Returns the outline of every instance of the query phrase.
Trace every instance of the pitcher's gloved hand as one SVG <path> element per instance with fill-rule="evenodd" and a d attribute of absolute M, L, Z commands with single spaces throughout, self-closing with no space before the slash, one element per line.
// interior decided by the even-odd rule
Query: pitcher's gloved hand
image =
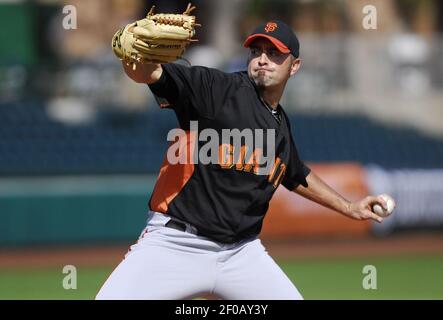
<path fill-rule="evenodd" d="M 116 32 L 112 40 L 112 45 L 113 51 L 117 57 L 130 63 L 136 62 L 143 63 L 166 63 L 174 61 L 181 57 L 186 47 L 193 41 L 198 41 L 191 38 L 195 35 L 195 26 L 199 26 L 195 21 L 195 16 L 189 15 L 194 8 L 189 2 L 187 9 L 181 14 L 154 14 L 154 5 L 145 18 L 129 24 Z"/>

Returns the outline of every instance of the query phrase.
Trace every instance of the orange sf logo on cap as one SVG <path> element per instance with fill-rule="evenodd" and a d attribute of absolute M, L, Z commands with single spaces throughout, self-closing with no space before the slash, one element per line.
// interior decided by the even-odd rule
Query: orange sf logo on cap
<path fill-rule="evenodd" d="M 267 33 L 270 32 L 274 31 L 278 26 L 277 23 L 273 22 L 268 22 L 265 27 L 264 29 Z"/>

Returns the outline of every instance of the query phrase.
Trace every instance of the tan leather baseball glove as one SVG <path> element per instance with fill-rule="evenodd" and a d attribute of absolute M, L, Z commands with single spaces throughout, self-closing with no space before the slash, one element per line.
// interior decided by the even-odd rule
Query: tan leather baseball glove
<path fill-rule="evenodd" d="M 193 41 L 198 41 L 191 38 L 195 35 L 195 26 L 200 26 L 195 23 L 195 16 L 190 15 L 191 11 L 196 8 L 189 3 L 187 9 L 181 14 L 154 14 L 154 5 L 145 18 L 129 24 L 115 33 L 112 40 L 112 45 L 113 51 L 117 57 L 128 62 L 153 63 L 166 63 L 174 61 L 181 57 L 186 47 Z"/>

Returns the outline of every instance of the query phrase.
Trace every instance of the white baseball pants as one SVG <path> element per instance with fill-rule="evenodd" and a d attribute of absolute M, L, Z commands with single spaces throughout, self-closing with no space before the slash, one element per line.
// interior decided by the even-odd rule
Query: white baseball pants
<path fill-rule="evenodd" d="M 244 300 L 250 299 L 257 300 L 286 299 L 284 300 L 303 299 L 298 290 L 275 262 L 268 254 L 258 237 L 232 244 L 223 244 L 195 234 L 188 224 L 186 232 L 164 227 L 171 218 L 160 213 L 149 212 L 147 227 L 143 231 L 137 243 L 132 245 L 124 259 L 111 274 L 97 294 L 96 299 L 188 299 L 200 296 L 205 293 L 213 294 L 223 299 Z"/>

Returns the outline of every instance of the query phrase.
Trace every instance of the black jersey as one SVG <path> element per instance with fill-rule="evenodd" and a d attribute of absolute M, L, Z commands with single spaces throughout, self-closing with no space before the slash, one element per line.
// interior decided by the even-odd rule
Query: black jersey
<path fill-rule="evenodd" d="M 177 148 L 177 153 L 189 151 L 186 163 L 171 163 L 166 156 L 160 171 L 149 205 L 151 210 L 164 213 L 189 223 L 198 229 L 199 234 L 223 243 L 231 243 L 259 234 L 272 196 L 280 183 L 290 191 L 300 184 L 307 186 L 306 177 L 311 170 L 300 160 L 291 132 L 290 124 L 284 110 L 279 105 L 279 118 L 272 114 L 260 97 L 254 82 L 249 79 L 247 72 L 225 73 L 216 69 L 197 66 L 187 67 L 176 64 L 164 64 L 161 78 L 149 87 L 156 97 L 160 97 L 164 102 L 159 105 L 163 108 L 172 108 L 176 114 L 180 127 L 186 134 L 188 141 Z M 226 129 L 273 131 L 275 152 L 270 170 L 263 174 L 255 161 L 245 161 L 245 154 L 254 155 L 256 150 L 244 150 L 245 139 L 241 139 L 241 150 L 233 150 L 235 146 L 220 139 L 218 143 L 220 152 L 217 163 L 206 163 L 191 157 L 197 147 L 202 148 L 208 138 L 200 140 L 199 134 L 210 128 L 221 135 Z M 265 137 L 262 153 L 268 152 L 269 144 Z M 192 130 L 192 123 L 198 123 L 198 130 Z M 254 144 L 258 138 L 254 136 Z"/>

